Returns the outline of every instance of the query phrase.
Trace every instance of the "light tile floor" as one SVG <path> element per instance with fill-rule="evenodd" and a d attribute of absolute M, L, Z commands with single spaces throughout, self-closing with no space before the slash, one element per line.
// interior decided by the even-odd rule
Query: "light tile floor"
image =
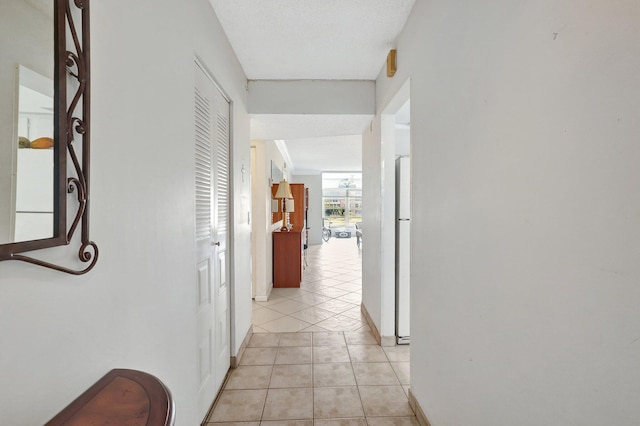
<path fill-rule="evenodd" d="M 280 289 L 273 289 L 268 302 L 253 302 L 253 317 L 254 333 L 266 333 L 309 331 L 354 331 L 360 329 L 368 330 L 368 326 L 360 311 L 361 297 L 361 250 L 355 245 L 355 239 L 339 239 L 333 238 L 327 243 L 309 247 L 307 255 L 307 264 L 300 288 Z"/>
<path fill-rule="evenodd" d="M 360 311 L 361 295 L 361 252 L 354 239 L 332 239 L 328 242 L 308 249 L 308 263 L 300 289 L 274 289 L 268 302 L 253 302 L 254 333 L 237 369 L 232 371 L 208 420 L 208 425 L 236 423 L 240 426 L 314 426 L 418 426 L 417 421 L 408 403 L 410 351 L 408 346 L 379 347 Z"/>

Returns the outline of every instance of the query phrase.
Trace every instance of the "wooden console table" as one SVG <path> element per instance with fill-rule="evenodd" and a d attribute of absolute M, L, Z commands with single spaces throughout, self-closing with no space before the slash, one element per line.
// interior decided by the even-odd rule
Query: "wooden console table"
<path fill-rule="evenodd" d="M 109 372 L 52 419 L 44 426 L 77 426 L 100 425 L 141 426 L 169 426 L 174 424 L 174 409 L 173 402 L 170 392 L 156 377 L 140 371 L 123 369 L 114 369 Z"/>

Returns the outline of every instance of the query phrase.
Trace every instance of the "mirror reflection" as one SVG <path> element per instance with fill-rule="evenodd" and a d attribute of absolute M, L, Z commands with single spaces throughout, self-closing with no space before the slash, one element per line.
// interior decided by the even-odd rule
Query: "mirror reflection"
<path fill-rule="evenodd" d="M 50 238 L 54 235 L 54 154 L 53 150 L 54 118 L 54 87 L 53 83 L 54 65 L 54 49 L 53 0 L 17 0 L 0 2 L 0 93 L 0 244 Z"/>
<path fill-rule="evenodd" d="M 53 81 L 21 66 L 19 73 L 19 91 L 18 136 L 16 169 L 15 224 L 14 241 L 23 241 L 53 237 L 53 163 L 54 159 L 53 144 Z"/>

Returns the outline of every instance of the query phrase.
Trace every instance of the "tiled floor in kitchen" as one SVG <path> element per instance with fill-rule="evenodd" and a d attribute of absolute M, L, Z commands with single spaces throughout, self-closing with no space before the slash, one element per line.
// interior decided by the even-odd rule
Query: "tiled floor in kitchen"
<path fill-rule="evenodd" d="M 254 333 L 238 368 L 232 371 L 209 418 L 209 425 L 220 423 L 238 423 L 245 426 L 269 425 L 312 426 L 355 426 L 418 425 L 408 402 L 410 346 L 379 347 L 360 312 L 361 290 L 361 251 L 356 245 L 355 239 L 332 239 L 328 242 L 308 249 L 308 263 L 300 289 L 274 289 L 268 302 L 255 302 L 253 315 Z"/>

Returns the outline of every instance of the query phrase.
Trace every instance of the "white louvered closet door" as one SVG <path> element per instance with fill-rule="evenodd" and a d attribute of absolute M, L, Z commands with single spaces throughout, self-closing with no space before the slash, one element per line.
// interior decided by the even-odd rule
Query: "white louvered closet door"
<path fill-rule="evenodd" d="M 195 186 L 196 258 L 198 335 L 198 359 L 199 391 L 198 411 L 200 418 L 204 418 L 220 387 L 230 366 L 229 259 L 227 245 L 229 237 L 229 194 L 230 104 L 207 73 L 196 62 L 195 107 Z"/>

